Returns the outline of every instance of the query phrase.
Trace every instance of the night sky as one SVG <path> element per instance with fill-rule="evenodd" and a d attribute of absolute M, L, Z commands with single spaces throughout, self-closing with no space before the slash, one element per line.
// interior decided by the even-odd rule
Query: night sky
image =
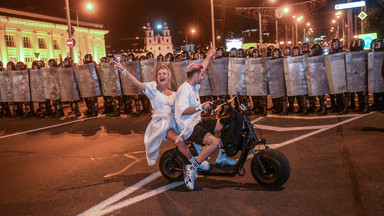
<path fill-rule="evenodd" d="M 80 21 L 86 21 L 104 24 L 104 28 L 110 31 L 106 36 L 106 45 L 118 50 L 122 46 L 128 46 L 134 42 L 135 38 L 144 36 L 143 26 L 149 21 L 153 27 L 166 21 L 171 30 L 171 34 L 173 37 L 174 46 L 181 46 L 186 36 L 186 32 L 195 27 L 196 31 L 193 39 L 195 43 L 204 45 L 209 43 L 211 37 L 210 12 L 210 0 L 88 0 L 69 0 L 70 8 L 79 10 L 79 17 Z M 257 21 L 241 17 L 233 13 L 236 6 L 257 6 L 264 4 L 267 6 L 287 4 L 295 2 L 303 2 L 299 0 L 289 0 L 263 3 L 265 0 L 214 0 L 215 4 L 220 5 L 215 7 L 216 28 L 217 34 L 227 36 L 229 31 L 232 31 L 236 37 L 240 35 L 241 30 L 252 28 L 257 28 Z M 1 0 L 0 7 L 25 11 L 65 18 L 65 0 Z M 329 6 L 315 12 L 314 14 L 323 18 L 319 20 L 314 15 L 306 20 L 313 23 L 314 29 L 317 25 L 320 32 L 324 24 L 324 11 L 328 8 L 332 8 L 336 0 L 328 0 Z M 93 2 L 95 5 L 95 12 L 89 12 L 85 10 L 85 2 Z M 76 20 L 76 12 L 71 12 L 71 19 Z"/>

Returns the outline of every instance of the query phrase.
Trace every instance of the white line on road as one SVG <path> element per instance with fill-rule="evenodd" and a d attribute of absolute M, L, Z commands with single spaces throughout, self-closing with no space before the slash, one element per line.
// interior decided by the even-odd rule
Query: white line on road
<path fill-rule="evenodd" d="M 104 201 L 96 206 L 79 215 L 104 215 L 125 207 L 129 206 L 138 202 L 146 199 L 166 191 L 174 188 L 183 184 L 183 182 L 175 182 L 148 192 L 126 200 L 111 206 L 108 205 L 114 203 L 123 198 L 124 194 L 123 192 L 129 189 L 129 188 Z M 364 117 L 373 113 L 372 111 L 371 113 L 360 115 L 354 117 L 326 127 L 312 132 L 284 142 L 279 144 L 271 144 L 270 147 L 274 149 L 278 148 L 306 138 L 325 131 L 341 125 L 358 119 Z M 135 190 L 141 189 L 137 185 L 138 183 L 130 187 L 137 186 Z M 111 199 L 117 195 L 113 202 L 107 200 Z M 253 157 L 252 153 L 246 158 L 249 159 Z M 160 171 L 153 174 L 153 175 L 157 174 L 160 175 Z M 255 119 L 254 121 L 256 122 L 260 120 Z M 158 176 L 152 180 L 160 177 Z M 149 177 L 145 178 L 148 179 Z M 145 183 L 148 184 L 149 182 Z"/>
<path fill-rule="evenodd" d="M 58 124 L 44 127 L 30 130 L 25 131 L 11 134 L 2 136 L 0 136 L 0 139 L 6 138 L 19 135 L 25 134 L 38 131 L 43 130 L 49 129 L 66 125 L 72 124 L 78 122 L 80 122 L 97 118 L 103 117 L 105 115 L 99 115 L 101 116 L 97 116 L 81 119 L 80 119 L 68 122 Z"/>
<path fill-rule="evenodd" d="M 282 127 L 272 126 L 257 124 L 253 124 L 256 128 L 266 130 L 276 131 L 281 132 L 289 131 L 306 130 L 314 130 L 326 127 L 328 127 L 331 125 L 319 125 L 311 126 L 293 127 Z"/>
<path fill-rule="evenodd" d="M 95 215 L 101 210 L 114 203 L 115 203 L 120 200 L 132 193 L 136 191 L 149 183 L 153 181 L 161 176 L 161 174 L 159 171 L 154 173 L 146 178 L 133 185 L 122 191 L 116 194 L 108 199 L 89 209 L 78 215 L 81 216 Z"/>
<path fill-rule="evenodd" d="M 362 114 L 352 114 L 338 115 L 334 115 L 316 116 L 298 116 L 284 115 L 282 116 L 274 114 L 268 114 L 267 118 L 276 118 L 293 119 L 310 120 L 316 119 L 320 119 L 337 118 L 347 118 L 352 117 L 359 116 Z"/>
<path fill-rule="evenodd" d="M 279 148 L 281 147 L 292 143 L 306 138 L 314 135 L 325 131 L 339 126 L 346 123 L 353 121 L 371 114 L 374 112 L 372 112 L 367 114 L 362 114 L 357 116 L 353 118 L 348 119 L 326 127 L 320 129 L 309 133 L 292 139 L 281 143 L 279 144 L 269 144 L 269 146 L 275 148 Z"/>

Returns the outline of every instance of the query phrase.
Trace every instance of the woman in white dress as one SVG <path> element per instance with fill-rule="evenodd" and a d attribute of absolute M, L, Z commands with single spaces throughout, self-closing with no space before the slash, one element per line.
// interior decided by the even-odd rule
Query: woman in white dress
<path fill-rule="evenodd" d="M 145 134 L 144 141 L 146 148 L 146 154 L 148 165 L 150 166 L 155 164 L 159 156 L 160 148 L 163 141 L 168 139 L 172 141 L 176 140 L 179 134 L 174 117 L 174 109 L 176 94 L 177 93 L 170 90 L 171 82 L 171 74 L 169 68 L 163 64 L 159 66 L 156 71 L 156 81 L 148 82 L 139 82 L 136 77 L 126 71 L 124 67 L 118 62 L 114 61 L 115 67 L 120 70 L 125 77 L 126 77 L 146 95 L 150 100 L 153 109 L 152 119 L 146 129 Z M 194 158 L 191 154 L 188 147 L 183 139 L 180 139 L 177 144 L 178 148 L 189 160 L 193 160 Z"/>

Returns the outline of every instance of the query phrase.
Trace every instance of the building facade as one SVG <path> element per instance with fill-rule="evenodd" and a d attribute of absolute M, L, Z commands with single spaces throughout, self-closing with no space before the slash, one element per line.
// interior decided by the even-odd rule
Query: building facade
<path fill-rule="evenodd" d="M 67 25 L 61 22 L 66 20 L 59 18 L 0 8 L 0 12 L 7 12 L 7 15 L 0 15 L 0 43 L 0 57 L 4 64 L 10 61 L 16 62 L 21 61 L 25 63 L 30 67 L 33 61 L 39 59 L 47 63 L 49 59 L 53 58 L 59 61 L 60 57 L 64 58 L 70 55 L 70 49 L 65 45 L 68 38 Z M 88 53 L 92 54 L 95 61 L 98 62 L 101 57 L 106 56 L 105 45 L 105 35 L 109 31 L 103 30 L 101 25 L 81 22 L 82 25 L 76 24 L 76 21 L 72 21 L 73 28 L 76 30 L 73 36 L 76 42 L 74 48 L 74 62 L 77 63 L 81 62 L 84 55 Z M 11 17 L 13 13 L 16 17 Z M 96 25 L 96 28 L 92 27 Z"/>
<path fill-rule="evenodd" d="M 156 58 L 160 53 L 164 56 L 168 53 L 173 53 L 172 37 L 171 37 L 169 28 L 168 27 L 166 21 L 162 30 L 162 35 L 158 34 L 155 37 L 154 32 L 154 28 L 153 30 L 148 22 L 145 30 L 144 45 L 144 49 L 148 52 L 152 52 Z"/>

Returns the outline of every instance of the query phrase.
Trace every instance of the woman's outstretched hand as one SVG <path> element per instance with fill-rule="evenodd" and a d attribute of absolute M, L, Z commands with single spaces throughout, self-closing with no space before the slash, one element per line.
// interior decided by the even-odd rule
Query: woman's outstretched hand
<path fill-rule="evenodd" d="M 124 71 L 125 69 L 121 64 L 121 63 L 114 60 L 112 60 L 112 62 L 114 65 L 114 67 L 121 71 Z"/>

